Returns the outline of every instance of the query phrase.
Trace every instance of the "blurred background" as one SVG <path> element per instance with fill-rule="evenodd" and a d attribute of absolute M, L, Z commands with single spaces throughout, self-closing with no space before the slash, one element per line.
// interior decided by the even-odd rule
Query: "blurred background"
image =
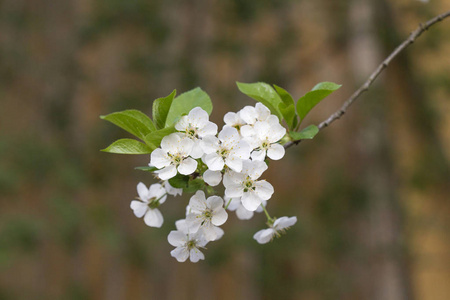
<path fill-rule="evenodd" d="M 222 240 L 208 244 L 205 261 L 196 264 L 176 262 L 171 256 L 167 236 L 174 227 L 173 222 L 182 217 L 190 195 L 169 199 L 161 208 L 166 221 L 161 229 L 149 228 L 128 208 L 140 180 L 148 185 L 154 182 L 150 175 L 132 168 L 148 164 L 149 156 L 125 156 L 99 152 L 116 139 L 130 137 L 127 133 L 100 119 L 99 115 L 134 108 L 150 114 L 152 101 L 177 89 L 179 93 L 200 86 L 211 96 L 215 108 L 210 118 L 221 126 L 224 114 L 255 102 L 238 92 L 235 81 L 248 82 L 264 81 L 284 87 L 297 99 L 320 81 L 333 81 L 344 86 L 318 106 L 303 124 L 317 124 L 328 117 L 365 80 L 373 69 L 421 22 L 450 9 L 449 0 L 433 0 L 427 3 L 410 0 L 317 0 L 313 1 L 237 0 L 224 1 L 212 0 L 175 1 L 151 0 L 1 0 L 0 5 L 0 299 L 391 299 L 450 300 L 450 27 L 450 18 L 434 26 L 395 60 L 345 116 L 311 140 L 289 149 L 284 160 L 273 162 L 263 176 L 276 188 L 267 208 L 275 217 L 296 215 L 299 221 L 285 236 L 268 245 L 258 245 L 251 236 L 264 227 L 265 218 L 259 214 L 250 221 L 241 221 L 231 212 Z"/>

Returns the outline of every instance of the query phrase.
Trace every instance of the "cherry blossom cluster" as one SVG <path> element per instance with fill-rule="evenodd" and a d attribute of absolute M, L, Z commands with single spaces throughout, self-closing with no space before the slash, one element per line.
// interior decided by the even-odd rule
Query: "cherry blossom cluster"
<path fill-rule="evenodd" d="M 277 116 L 271 114 L 270 110 L 260 102 L 253 106 L 246 106 L 237 113 L 229 112 L 224 117 L 225 124 L 219 133 L 217 125 L 209 121 L 208 113 L 199 107 L 192 109 L 188 115 L 182 116 L 175 125 L 176 132 L 167 135 L 161 141 L 161 145 L 151 153 L 149 166 L 156 168 L 155 174 L 162 181 L 147 188 L 142 182 L 137 185 L 138 198 L 132 201 L 130 206 L 136 216 L 143 219 L 148 226 L 161 227 L 164 219 L 158 207 L 165 202 L 168 195 L 182 195 L 183 189 L 173 187 L 169 182 L 179 174 L 204 181 L 204 188 L 210 196 L 208 198 L 203 190 L 197 190 L 187 205 L 185 218 L 176 222 L 176 230 L 169 232 L 168 241 L 175 248 L 170 254 L 180 262 L 184 262 L 189 258 L 192 263 L 204 259 L 204 254 L 200 251 L 207 243 L 221 238 L 225 232 L 219 227 L 228 220 L 227 210 L 234 211 L 239 219 L 246 220 L 252 218 L 255 212 L 265 212 L 269 228 L 258 231 L 253 237 L 259 244 L 264 244 L 279 236 L 297 221 L 296 217 L 271 218 L 265 206 L 274 193 L 274 188 L 269 182 L 260 178 L 267 168 L 266 159 L 279 160 L 285 155 L 285 148 L 279 143 L 286 133 L 286 129 L 281 125 Z M 221 182 L 224 187 L 224 197 L 217 196 L 214 190 Z"/>

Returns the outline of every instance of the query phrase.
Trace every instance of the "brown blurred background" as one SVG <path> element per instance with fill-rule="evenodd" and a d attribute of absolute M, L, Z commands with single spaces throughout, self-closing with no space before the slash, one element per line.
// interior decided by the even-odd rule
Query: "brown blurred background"
<path fill-rule="evenodd" d="M 0 299 L 326 299 L 441 300 L 450 299 L 450 43 L 450 19 L 433 27 L 397 58 L 343 118 L 311 140 L 289 149 L 284 160 L 272 163 L 264 175 L 276 188 L 268 210 L 276 216 L 296 215 L 299 221 L 285 236 L 268 245 L 258 245 L 251 236 L 266 225 L 262 214 L 249 221 L 238 221 L 233 212 L 224 227 L 226 234 L 221 240 L 208 245 L 205 262 L 179 264 L 168 254 L 172 248 L 166 238 L 176 219 L 182 218 L 188 198 L 171 198 L 161 207 L 166 221 L 161 229 L 150 228 L 134 216 L 128 204 L 136 195 L 136 185 L 140 180 L 148 185 L 154 180 L 147 174 L 132 168 L 146 165 L 150 157 L 114 155 L 98 152 L 113 141 L 129 135 L 97 116 L 133 107 L 150 114 L 153 99 L 167 95 L 176 88 L 180 93 L 200 85 L 215 103 L 211 119 L 221 125 L 223 114 L 255 102 L 238 92 L 234 81 L 250 82 L 263 81 L 283 86 L 297 99 L 320 81 L 334 81 L 344 86 L 314 110 L 304 124 L 319 123 L 335 110 L 363 82 L 380 61 L 420 23 L 450 8 L 449 0 L 433 0 L 428 3 L 410 0 L 317 0 L 313 1 L 235 0 L 152 1 L 148 0 L 1 0 L 0 13 Z"/>

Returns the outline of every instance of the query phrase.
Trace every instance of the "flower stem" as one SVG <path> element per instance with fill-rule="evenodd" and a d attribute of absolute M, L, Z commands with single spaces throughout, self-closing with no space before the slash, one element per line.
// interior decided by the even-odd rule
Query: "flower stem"
<path fill-rule="evenodd" d="M 230 204 L 232 200 L 232 198 L 230 198 L 230 199 L 224 208 L 226 210 Z"/>
<path fill-rule="evenodd" d="M 273 221 L 273 220 L 270 216 L 267 210 L 263 204 L 262 205 L 262 202 L 260 206 L 262 207 L 265 214 L 267 218 L 269 223 L 272 223 Z"/>

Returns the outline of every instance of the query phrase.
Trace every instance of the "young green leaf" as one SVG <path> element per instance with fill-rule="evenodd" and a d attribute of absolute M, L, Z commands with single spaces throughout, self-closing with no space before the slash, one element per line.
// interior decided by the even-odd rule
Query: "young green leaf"
<path fill-rule="evenodd" d="M 162 139 L 166 136 L 176 131 L 174 125 L 149 133 L 146 137 L 145 135 L 144 141 L 148 144 L 157 148 L 160 146 L 161 142 Z"/>
<path fill-rule="evenodd" d="M 116 141 L 106 148 L 100 151 L 119 154 L 149 154 L 155 149 L 153 149 L 149 146 L 136 140 L 132 139 L 121 139 Z"/>
<path fill-rule="evenodd" d="M 176 176 L 171 178 L 168 180 L 170 185 L 175 188 L 183 188 L 183 189 L 187 188 L 189 180 L 189 176 L 178 174 Z"/>
<path fill-rule="evenodd" d="M 290 132 L 290 136 L 295 140 L 310 139 L 314 138 L 314 137 L 319 131 L 318 127 L 315 125 L 310 125 L 308 126 L 299 132 Z"/>
<path fill-rule="evenodd" d="M 148 134 L 156 129 L 151 119 L 146 115 L 140 111 L 136 110 L 124 110 L 126 111 L 117 112 L 109 114 L 105 116 L 100 116 L 100 118 L 108 121 L 127 131 L 128 132 L 141 139 L 144 139 Z"/>
<path fill-rule="evenodd" d="M 295 109 L 295 103 L 291 95 L 284 89 L 276 85 L 273 86 L 280 97 L 282 101 L 282 103 L 280 103 L 278 107 L 290 130 L 293 130 L 297 124 L 297 119 Z"/>
<path fill-rule="evenodd" d="M 211 100 L 207 93 L 200 88 L 196 88 L 184 93 L 173 99 L 172 104 L 168 112 L 165 122 L 165 127 L 173 125 L 181 116 L 189 113 L 192 109 L 196 107 L 200 107 L 204 110 L 209 114 L 211 113 L 213 108 Z"/>
<path fill-rule="evenodd" d="M 187 186 L 188 187 L 184 188 L 184 191 L 189 193 L 193 193 L 204 188 L 205 184 L 203 180 L 199 178 L 195 178 L 188 181 Z"/>
<path fill-rule="evenodd" d="M 139 170 L 149 172 L 153 172 L 159 169 L 155 167 L 145 166 L 141 166 L 143 167 L 135 167 L 136 170 Z"/>
<path fill-rule="evenodd" d="M 167 116 L 168 114 L 174 98 L 176 94 L 176 90 L 174 90 L 171 94 L 166 97 L 159 98 L 154 101 L 153 104 L 152 111 L 153 115 L 153 119 L 157 129 L 161 129 L 165 127 Z"/>
<path fill-rule="evenodd" d="M 297 113 L 300 118 L 300 122 L 302 121 L 312 108 L 316 105 L 322 100 L 333 92 L 341 87 L 341 85 L 330 82 L 323 82 L 316 85 L 313 89 L 298 100 L 297 105 Z"/>
<path fill-rule="evenodd" d="M 282 115 L 279 109 L 279 106 L 282 101 L 280 97 L 274 89 L 269 85 L 265 83 L 260 82 L 256 83 L 243 83 L 237 82 L 237 85 L 240 91 L 250 97 L 260 102 L 269 108 L 271 112 L 277 116 L 282 121 Z"/>

